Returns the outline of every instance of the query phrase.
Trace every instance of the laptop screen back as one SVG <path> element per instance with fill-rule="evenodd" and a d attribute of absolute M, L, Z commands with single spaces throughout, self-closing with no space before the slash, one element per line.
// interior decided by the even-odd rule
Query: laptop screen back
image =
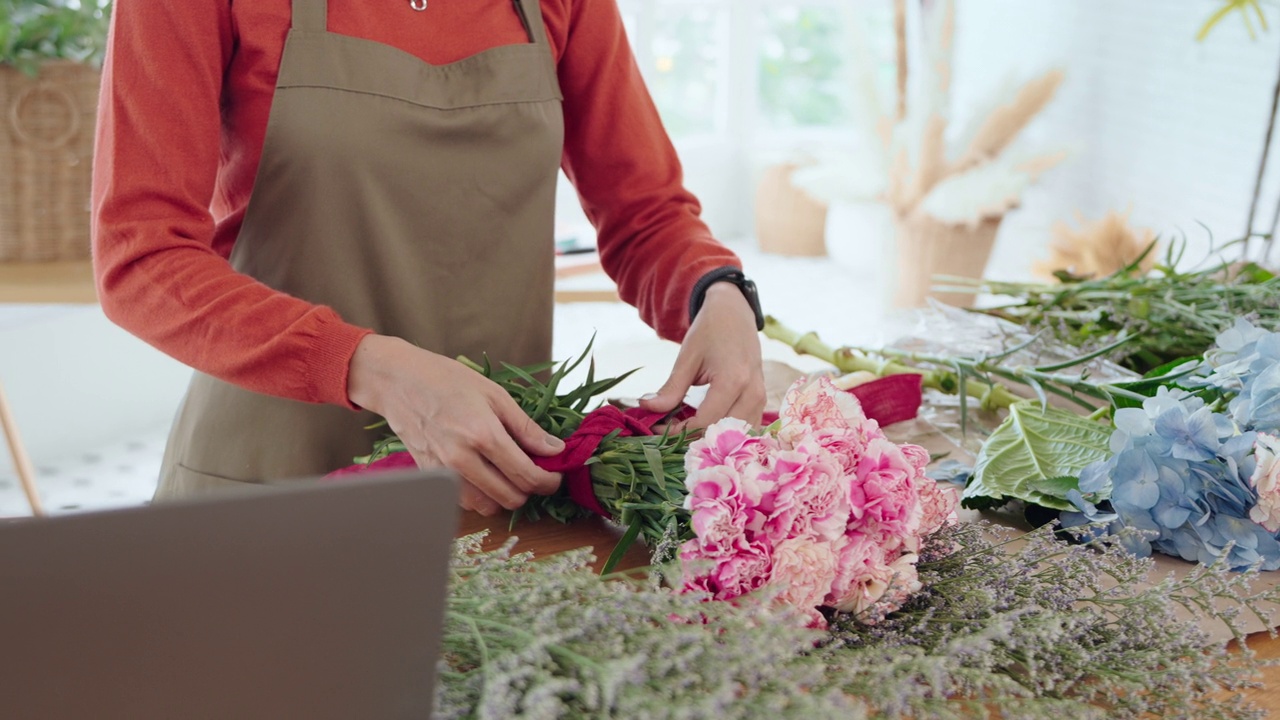
<path fill-rule="evenodd" d="M 0 524 L 0 717 L 14 720 L 286 719 L 335 720 L 429 717 L 442 628 L 451 543 L 457 527 L 457 484 L 452 475 L 432 472 L 256 492 L 211 500 Z"/>

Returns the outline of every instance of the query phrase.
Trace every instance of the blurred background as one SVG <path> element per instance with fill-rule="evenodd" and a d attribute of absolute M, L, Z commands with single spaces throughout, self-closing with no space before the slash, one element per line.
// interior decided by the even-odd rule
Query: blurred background
<path fill-rule="evenodd" d="M 1198 262 L 1216 245 L 1273 229 L 1280 206 L 1280 162 L 1263 165 L 1280 72 L 1280 14 L 1272 4 L 1235 0 L 955 0 L 804 0 L 617 0 L 638 62 L 713 231 L 742 255 L 748 273 L 758 278 L 767 310 L 837 342 L 890 340 L 903 321 L 893 311 L 920 303 L 902 290 L 932 268 L 955 272 L 957 259 L 919 260 L 944 237 L 984 274 L 1001 279 L 1040 278 L 1056 257 L 1097 264 L 1116 261 L 1104 250 L 1143 246 L 1145 238 L 1186 241 L 1185 262 Z M 93 304 L 0 303 L 0 376 L 49 505 L 54 511 L 142 501 L 149 495 L 165 433 L 190 371 L 112 326 Z M 629 307 L 613 302 L 568 302 L 609 292 L 609 280 L 591 269 L 588 253 L 581 271 L 561 282 L 567 301 L 557 306 L 555 355 L 572 356 L 597 332 L 596 355 L 608 373 L 645 365 L 625 390 L 638 394 L 656 388 L 670 368 L 675 346 L 655 340 Z M 564 247 L 590 248 L 594 236 L 563 177 L 556 228 Z M 0 458 L 0 516 L 27 512 L 5 455 Z M 18 17 L 12 0 L 0 29 Z M 766 356 L 790 357 L 767 346 Z"/>

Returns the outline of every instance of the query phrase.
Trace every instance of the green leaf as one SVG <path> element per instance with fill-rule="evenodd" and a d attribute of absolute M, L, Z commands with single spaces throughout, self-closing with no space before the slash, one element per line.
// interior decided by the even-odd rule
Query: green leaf
<path fill-rule="evenodd" d="M 1065 498 L 1068 490 L 1079 490 L 1079 478 L 1075 476 L 1060 476 L 1051 478 L 1044 478 L 1033 480 L 1028 483 L 1029 488 L 1033 491 L 1054 497 Z"/>
<path fill-rule="evenodd" d="M 1175 386 L 1177 381 L 1194 372 L 1199 366 L 1200 357 L 1192 357 L 1175 360 L 1159 366 L 1146 373 L 1142 379 L 1133 381 L 1114 383 L 1113 387 L 1148 397 L 1154 397 L 1161 386 Z M 1115 395 L 1112 400 L 1117 408 L 1141 407 L 1142 403 L 1136 399 Z"/>
<path fill-rule="evenodd" d="M 1073 506 L 1064 499 L 1066 490 L 1060 478 L 1076 477 L 1086 465 L 1110 457 L 1109 442 L 1111 427 L 1059 409 L 1025 401 L 1011 405 L 1009 417 L 993 432 L 979 453 L 973 479 L 962 495 L 964 499 L 989 498 L 993 500 L 1019 499 L 1058 510 L 1070 510 Z"/>
<path fill-rule="evenodd" d="M 609 556 L 601 571 L 601 575 L 605 575 L 613 570 L 639 535 L 642 528 L 642 523 L 638 521 L 634 521 L 629 527 Z"/>

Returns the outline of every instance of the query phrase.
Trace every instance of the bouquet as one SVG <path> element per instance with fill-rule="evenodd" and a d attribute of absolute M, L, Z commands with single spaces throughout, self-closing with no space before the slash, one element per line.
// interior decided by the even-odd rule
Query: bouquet
<path fill-rule="evenodd" d="M 868 624 L 899 608 L 904 600 L 921 589 L 915 568 L 923 540 L 954 520 L 958 497 L 954 488 L 941 487 L 925 474 L 929 454 L 917 445 L 897 445 L 887 439 L 877 423 L 866 416 L 857 400 L 824 378 L 797 381 L 787 393 L 778 421 L 763 434 L 755 435 L 747 424 L 730 418 L 716 423 L 689 447 L 685 460 L 687 496 L 684 507 L 690 511 L 693 536 L 680 547 L 685 590 L 700 592 L 715 600 L 729 600 L 764 589 L 807 616 L 809 626 L 826 627 L 820 607 L 853 614 Z"/>
<path fill-rule="evenodd" d="M 761 431 L 727 419 L 698 435 L 655 434 L 642 414 L 608 406 L 587 411 L 590 397 L 616 380 L 593 380 L 565 394 L 558 391 L 566 366 L 539 381 L 538 370 L 473 365 L 503 385 L 538 422 L 576 447 L 596 510 L 583 509 L 565 489 L 526 508 L 564 519 L 600 511 L 655 542 L 653 550 L 678 552 L 682 567 L 655 569 L 664 584 L 618 574 L 605 581 L 589 571 L 587 549 L 538 562 L 503 551 L 481 555 L 476 538 L 460 539 L 451 572 L 436 713 L 442 717 L 761 717 L 859 717 L 863 709 L 882 717 L 987 717 L 994 707 L 1005 717 L 1188 717 L 1251 718 L 1247 704 L 1220 692 L 1244 687 L 1252 667 L 1176 615 L 1185 609 L 1223 622 L 1239 636 L 1238 608 L 1260 614 L 1280 593 L 1252 591 L 1243 576 L 1228 576 L 1221 565 L 1148 587 L 1149 560 L 1135 559 L 1113 544 L 1093 551 L 1052 542 L 1052 532 L 1034 533 L 1025 544 L 1010 545 L 983 526 L 952 523 L 956 492 L 925 478 L 923 449 L 889 442 L 867 406 L 826 379 L 804 380 L 791 387 L 776 421 Z M 348 472 L 364 472 L 406 461 L 392 435 Z"/>
<path fill-rule="evenodd" d="M 732 417 L 714 424 L 699 437 L 652 432 L 665 416 L 636 409 L 624 410 L 607 405 L 585 413 L 590 396 L 615 386 L 620 379 L 596 381 L 592 371 L 585 385 L 564 396 L 557 393 L 560 382 L 583 358 L 561 366 L 545 384 L 534 377 L 539 368 L 472 366 L 499 382 L 542 426 L 564 437 L 567 448 L 555 458 L 534 458 L 542 467 L 565 473 L 564 486 L 555 495 L 532 497 L 522 513 L 550 515 L 565 522 L 594 512 L 627 528 L 604 568 L 608 573 L 638 536 L 647 538 L 658 563 L 677 557 L 685 569 L 684 591 L 704 593 L 713 600 L 733 600 L 759 590 L 800 611 L 810 626 L 826 625 L 818 607 L 853 613 L 867 623 L 893 610 L 919 588 L 915 566 L 922 540 L 954 519 L 958 498 L 954 488 L 941 488 L 924 473 L 930 457 L 922 448 L 890 442 L 853 393 L 839 390 L 826 378 L 798 380 L 788 392 L 778 419 L 761 433 Z M 393 435 L 357 464 L 331 474 L 337 476 L 410 465 L 414 462 Z"/>

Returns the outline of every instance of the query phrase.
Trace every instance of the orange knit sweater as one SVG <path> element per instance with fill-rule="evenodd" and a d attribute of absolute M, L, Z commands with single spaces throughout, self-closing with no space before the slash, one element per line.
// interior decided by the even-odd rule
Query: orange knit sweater
<path fill-rule="evenodd" d="M 347 370 L 355 346 L 370 331 L 345 322 L 333 310 L 279 293 L 233 270 L 228 262 L 252 189 L 290 14 L 290 0 L 116 0 L 104 73 L 94 168 L 94 260 L 100 301 L 109 318 L 164 352 L 205 373 L 255 391 L 305 401 L 347 405 Z M 617 282 L 620 293 L 662 337 L 679 341 L 687 330 L 689 295 L 697 279 L 710 270 L 740 261 L 710 236 L 695 198 L 683 188 L 681 167 L 635 64 L 614 0 L 540 0 L 563 91 L 566 134 L 562 163 L 596 229 L 604 269 Z M 494 46 L 528 42 L 511 0 L 432 0 L 427 12 L 412 12 L 406 0 L 329 0 L 329 30 L 389 44 L 435 64 L 449 63 Z"/>

